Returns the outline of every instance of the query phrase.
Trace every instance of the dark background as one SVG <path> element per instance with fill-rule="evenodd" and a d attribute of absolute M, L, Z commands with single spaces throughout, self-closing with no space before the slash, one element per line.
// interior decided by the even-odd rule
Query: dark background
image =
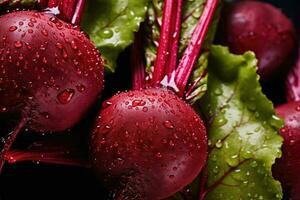
<path fill-rule="evenodd" d="M 6 165 L 0 177 L 0 200 L 29 199 L 33 200 L 42 199 L 86 199 L 90 200 L 97 199 L 105 199 L 105 192 L 100 183 L 91 170 L 79 168 L 54 165 L 40 164 L 36 164 L 29 162 L 25 162 L 12 165 Z M 119 67 L 114 75 L 106 75 L 106 88 L 104 98 L 106 98 L 118 91 L 121 91 L 130 88 L 130 72 L 127 58 L 129 57 L 127 51 L 120 56 L 119 63 Z M 278 7 L 279 7 L 291 18 L 296 22 L 300 11 L 300 0 L 267 0 Z M 280 98 L 281 94 L 283 96 L 284 91 L 282 82 L 278 81 L 269 86 L 265 86 L 268 88 L 271 87 L 276 91 L 276 95 L 273 93 L 268 93 L 269 97 L 278 102 L 282 101 Z M 27 132 L 19 136 L 16 146 L 23 145 L 24 141 L 29 142 L 41 137 Z M 11 124 L 6 125 L 4 116 L 0 120 L 0 136 L 2 136 L 9 132 Z M 93 118 L 99 105 L 96 105 L 94 109 L 86 121 L 89 121 L 89 118 Z M 87 134 L 89 129 L 86 124 L 82 124 L 83 128 Z"/>

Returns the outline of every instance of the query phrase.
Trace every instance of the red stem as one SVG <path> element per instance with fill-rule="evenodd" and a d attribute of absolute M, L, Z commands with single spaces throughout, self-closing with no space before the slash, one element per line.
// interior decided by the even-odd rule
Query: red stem
<path fill-rule="evenodd" d="M 170 46 L 171 44 L 171 49 L 169 61 L 166 67 L 166 73 L 168 76 L 169 80 L 170 80 L 172 73 L 176 70 L 178 53 L 178 49 L 180 36 L 181 30 L 181 24 L 182 0 L 178 0 L 177 4 L 177 8 L 173 10 L 173 16 L 176 16 L 176 19 L 174 20 L 173 21 L 174 24 L 172 25 L 173 31 L 172 29 L 173 34 L 172 36 Z"/>
<path fill-rule="evenodd" d="M 287 93 L 288 91 L 287 97 L 288 101 L 299 101 L 300 99 L 300 63 L 300 42 L 299 44 L 298 55 L 298 59 L 295 67 L 292 69 L 287 78 Z"/>
<path fill-rule="evenodd" d="M 48 3 L 48 7 L 51 8 L 58 6 L 58 5 L 61 0 L 49 0 Z"/>
<path fill-rule="evenodd" d="M 41 9 L 45 9 L 46 8 L 48 4 L 48 0 L 38 0 L 38 4 Z"/>
<path fill-rule="evenodd" d="M 174 20 L 174 18 L 172 14 L 175 6 L 173 5 L 177 5 L 177 0 L 165 0 L 164 3 L 162 24 L 160 33 L 159 46 L 157 50 L 157 56 L 155 61 L 154 68 L 152 83 L 154 85 L 158 84 L 163 78 L 164 78 L 166 65 L 169 57 L 170 52 L 170 48 L 172 36 L 172 24 L 172 20 Z"/>
<path fill-rule="evenodd" d="M 75 25 L 79 25 L 80 22 L 82 17 L 85 4 L 85 0 L 49 0 L 48 5 L 49 8 L 53 8 L 58 7 L 58 8 L 60 12 L 58 16 L 62 19 L 66 21 Z"/>
<path fill-rule="evenodd" d="M 85 0 L 78 0 L 77 4 L 75 8 L 75 12 L 74 12 L 71 22 L 72 24 L 79 25 L 81 21 L 83 14 L 83 13 L 85 6 Z"/>
<path fill-rule="evenodd" d="M 179 90 L 178 95 L 181 97 L 183 97 L 185 89 L 189 79 L 190 74 L 191 74 L 193 67 L 196 63 L 200 54 L 200 51 L 210 24 L 212 18 L 217 6 L 218 2 L 218 0 L 207 0 L 206 4 L 205 5 L 204 10 L 194 31 L 188 46 L 187 47 L 179 63 L 178 68 L 177 68 L 175 77 L 176 79 L 176 84 Z"/>
<path fill-rule="evenodd" d="M 5 156 L 12 146 L 16 138 L 20 132 L 27 122 L 27 118 L 24 117 L 23 116 L 17 125 L 12 133 L 10 133 L 6 140 L 3 148 L 0 154 L 0 174 L 2 170 L 5 163 Z"/>
<path fill-rule="evenodd" d="M 144 62 L 142 58 L 142 40 L 141 31 L 139 31 L 139 32 L 135 34 L 135 39 L 134 43 L 131 48 L 131 57 L 132 77 L 132 88 L 133 90 L 137 90 L 142 89 L 145 85 L 145 67 Z"/>
<path fill-rule="evenodd" d="M 86 168 L 90 168 L 91 167 L 90 163 L 86 160 L 70 158 L 66 158 L 66 152 L 46 152 L 44 153 L 33 151 L 14 150 L 9 152 L 5 155 L 5 159 L 8 163 L 13 164 L 17 162 L 28 161 L 34 161 L 46 163 L 51 164 L 55 164 L 71 166 Z"/>

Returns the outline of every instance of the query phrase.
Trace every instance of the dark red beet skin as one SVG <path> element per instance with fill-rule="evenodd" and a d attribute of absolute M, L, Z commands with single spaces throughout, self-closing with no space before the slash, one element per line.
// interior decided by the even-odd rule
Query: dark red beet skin
<path fill-rule="evenodd" d="M 55 17 L 51 14 L 40 13 L 31 11 L 20 11 L 7 14 L 0 18 L 0 104 L 2 111 L 19 112 L 30 122 L 27 125 L 29 128 L 39 132 L 44 131 L 61 131 L 71 127 L 81 119 L 83 115 L 95 101 L 101 92 L 103 85 L 103 63 L 97 50 L 85 35 L 79 30 L 64 22 Z"/>
<path fill-rule="evenodd" d="M 281 129 L 281 134 L 284 138 L 284 142 L 282 150 L 282 159 L 277 160 L 273 170 L 275 177 L 279 179 L 283 185 L 285 189 L 290 191 L 291 200 L 300 200 L 300 193 L 299 195 L 300 187 L 300 175 L 299 171 L 300 163 L 300 108 L 300 102 L 292 102 L 285 104 L 276 108 L 278 115 L 285 119 L 285 127 Z"/>
<path fill-rule="evenodd" d="M 233 3 L 229 8 L 226 15 L 224 16 L 223 23 L 222 37 L 223 43 L 229 46 L 234 53 L 243 53 L 248 50 L 254 51 L 259 61 L 259 65 L 258 72 L 261 76 L 263 80 L 268 80 L 279 71 L 283 64 L 291 53 L 295 46 L 296 36 L 295 30 L 291 22 L 281 11 L 270 4 L 256 1 L 240 1 L 242 2 Z"/>
<path fill-rule="evenodd" d="M 150 199 L 152 200 L 165 198 L 175 193 L 191 182 L 200 172 L 205 163 L 207 154 L 207 145 L 206 130 L 202 121 L 192 108 L 172 92 L 166 89 L 158 88 L 147 89 L 124 92 L 116 95 L 104 103 L 98 119 L 95 125 L 91 140 L 91 155 L 95 172 L 99 174 L 102 179 L 112 181 L 105 183 L 109 185 L 115 180 L 119 185 L 114 199 L 135 199 L 132 197 L 137 197 L 137 199 Z"/>

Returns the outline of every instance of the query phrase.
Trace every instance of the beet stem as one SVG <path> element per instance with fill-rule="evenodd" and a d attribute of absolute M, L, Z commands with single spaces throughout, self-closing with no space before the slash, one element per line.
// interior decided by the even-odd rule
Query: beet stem
<path fill-rule="evenodd" d="M 59 3 L 61 0 L 49 0 L 48 3 L 48 7 L 50 8 L 57 7 Z"/>
<path fill-rule="evenodd" d="M 9 134 L 6 140 L 3 148 L 0 154 L 0 174 L 2 171 L 3 167 L 5 163 L 5 156 L 8 151 L 9 151 L 18 135 L 23 128 L 26 124 L 27 122 L 27 118 L 23 117 L 21 119 L 15 128 L 13 132 Z"/>
<path fill-rule="evenodd" d="M 81 21 L 83 14 L 83 13 L 85 6 L 85 0 L 78 0 L 75 10 L 75 11 L 72 18 L 71 23 L 75 25 L 79 25 Z"/>
<path fill-rule="evenodd" d="M 48 5 L 49 8 L 53 8 L 58 7 L 58 8 L 60 12 L 58 15 L 60 18 L 67 22 L 71 23 L 75 25 L 79 25 L 82 17 L 85 5 L 85 0 L 49 0 Z"/>
<path fill-rule="evenodd" d="M 178 95 L 181 97 L 183 97 L 185 89 L 187 84 L 194 65 L 195 65 L 200 55 L 200 51 L 205 38 L 207 32 L 214 13 L 217 7 L 218 1 L 219 0 L 207 0 L 206 4 L 205 5 L 204 10 L 194 31 L 190 42 L 185 50 L 177 68 L 175 77 L 176 83 L 177 86 L 179 90 Z"/>
<path fill-rule="evenodd" d="M 287 92 L 289 93 L 288 98 L 289 101 L 299 101 L 300 99 L 300 92 L 299 94 L 300 86 L 300 50 L 300 41 L 299 43 L 298 56 L 297 60 L 296 65 L 292 70 L 292 72 L 288 75 L 287 80 L 287 84 L 288 90 Z"/>
<path fill-rule="evenodd" d="M 64 158 L 63 155 L 66 153 L 62 152 L 48 152 L 44 153 L 31 151 L 14 150 L 9 152 L 5 155 L 5 159 L 8 163 L 13 164 L 18 162 L 27 161 L 33 161 L 51 164 L 65 165 L 69 166 L 86 168 L 90 168 L 92 166 L 91 165 L 88 161 L 79 159 Z"/>
<path fill-rule="evenodd" d="M 38 4 L 40 9 L 45 9 L 46 8 L 48 4 L 48 0 L 38 0 Z"/>
<path fill-rule="evenodd" d="M 177 1 L 175 0 L 166 0 L 164 1 L 163 12 L 163 16 L 161 29 L 160 33 L 159 46 L 157 50 L 157 56 L 154 65 L 154 69 L 152 83 L 154 85 L 158 84 L 164 77 L 165 73 L 166 64 L 167 64 L 170 53 L 170 45 L 172 41 L 172 29 L 173 31 L 172 26 L 173 25 L 172 21 L 176 20 L 173 16 L 172 14 L 175 6 L 173 5 L 177 5 Z"/>
<path fill-rule="evenodd" d="M 140 31 L 135 34 L 135 39 L 134 43 L 131 48 L 131 57 L 132 77 L 132 90 L 137 90 L 142 89 L 145 85 L 145 65 L 142 56 L 142 40 L 141 31 Z"/>
<path fill-rule="evenodd" d="M 174 14 L 172 15 L 177 17 L 175 18 L 177 19 L 173 20 L 174 25 L 172 25 L 173 31 L 172 29 L 173 33 L 170 44 L 171 46 L 171 50 L 170 55 L 169 62 L 166 67 L 166 73 L 168 76 L 169 82 L 173 72 L 176 70 L 178 53 L 179 40 L 180 38 L 181 29 L 182 5 L 182 0 L 178 0 L 176 11 L 175 8 L 173 12 Z"/>

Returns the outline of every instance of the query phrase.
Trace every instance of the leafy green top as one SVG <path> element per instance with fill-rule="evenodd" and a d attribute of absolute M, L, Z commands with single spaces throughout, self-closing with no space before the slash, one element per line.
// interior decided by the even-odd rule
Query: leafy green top
<path fill-rule="evenodd" d="M 114 72 L 116 65 L 116 60 L 120 52 L 121 52 L 129 45 L 133 42 L 134 36 L 134 32 L 138 31 L 141 22 L 144 20 L 146 11 L 147 11 L 148 0 L 90 0 L 88 2 L 87 9 L 84 16 L 82 27 L 89 35 L 91 39 L 100 50 L 103 57 L 106 62 L 105 66 L 111 71 Z"/>
<path fill-rule="evenodd" d="M 262 92 L 258 81 L 259 77 L 256 73 L 257 60 L 252 52 L 247 52 L 243 55 L 238 55 L 230 54 L 228 48 L 219 46 L 212 46 L 211 51 L 208 69 L 209 73 L 208 78 L 208 91 L 201 100 L 200 104 L 202 113 L 207 122 L 209 141 L 209 156 L 206 169 L 206 184 L 201 193 L 203 199 L 211 200 L 226 199 L 282 199 L 282 192 L 280 183 L 272 177 L 271 168 L 277 158 L 281 156 L 281 149 L 282 139 L 278 133 L 283 124 L 282 120 L 277 117 L 272 104 Z"/>

